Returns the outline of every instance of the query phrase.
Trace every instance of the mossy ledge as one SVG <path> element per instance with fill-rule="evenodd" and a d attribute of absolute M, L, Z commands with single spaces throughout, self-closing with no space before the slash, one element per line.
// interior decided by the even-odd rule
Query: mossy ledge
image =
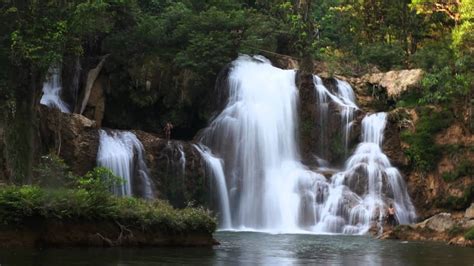
<path fill-rule="evenodd" d="M 216 228 L 216 220 L 205 210 L 201 208 L 195 208 L 173 209 L 168 203 L 158 200 L 150 201 L 128 197 L 122 198 L 104 194 L 97 194 L 81 189 L 60 189 L 50 190 L 33 186 L 10 186 L 0 188 L 0 247 L 43 247 L 47 246 L 60 247 L 83 246 L 105 247 L 122 246 L 211 246 L 218 243 L 211 237 Z"/>

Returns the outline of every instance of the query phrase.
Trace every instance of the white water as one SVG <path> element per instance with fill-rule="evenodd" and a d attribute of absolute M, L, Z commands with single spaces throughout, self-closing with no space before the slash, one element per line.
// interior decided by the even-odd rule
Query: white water
<path fill-rule="evenodd" d="M 184 178 L 186 174 L 186 168 L 185 170 L 186 163 L 186 159 L 185 152 L 184 152 L 182 144 L 178 144 L 177 147 L 178 151 L 180 155 L 179 162 L 180 164 L 181 174 Z"/>
<path fill-rule="evenodd" d="M 97 156 L 97 165 L 105 167 L 111 170 L 116 175 L 124 179 L 124 183 L 113 188 L 114 194 L 122 196 L 129 196 L 133 195 L 135 182 L 140 184 L 140 195 L 136 195 L 146 198 L 153 198 L 154 196 L 151 179 L 149 177 L 149 172 L 144 159 L 144 147 L 133 132 L 121 131 L 113 131 L 109 133 L 104 130 L 100 130 L 100 143 Z"/>
<path fill-rule="evenodd" d="M 219 206 L 221 217 L 219 225 L 221 229 L 228 229 L 232 228 L 231 224 L 230 207 L 228 197 L 228 192 L 222 165 L 222 161 L 216 157 L 204 146 L 193 145 L 199 152 L 207 164 L 207 168 L 211 173 L 217 185 L 217 189 L 219 196 Z"/>
<path fill-rule="evenodd" d="M 209 153 L 202 153 L 218 182 L 218 193 L 221 203 L 220 211 L 227 217 L 225 206 L 229 205 L 232 230 L 252 230 L 281 233 L 307 232 L 361 234 L 367 232 L 371 225 L 382 219 L 387 203 L 391 202 L 395 203 L 396 215 L 400 222 L 405 223 L 413 221 L 415 212 L 407 193 L 403 180 L 397 170 L 391 166 L 388 159 L 381 151 L 385 121 L 385 114 L 368 115 L 363 122 L 363 142 L 348 160 L 345 169 L 333 175 L 329 181 L 321 174 L 308 170 L 300 161 L 296 138 L 298 93 L 295 83 L 295 71 L 275 68 L 266 59 L 241 56 L 234 63 L 228 78 L 229 82 L 229 99 L 226 107 L 211 123 L 201 136 L 201 142 L 211 149 L 215 163 L 209 163 Z M 347 83 L 338 80 L 338 91 L 331 94 L 315 77 L 316 89 L 320 96 L 320 102 L 327 103 L 329 98 L 340 106 L 343 136 L 346 140 L 351 126 L 353 111 L 357 109 L 354 93 Z M 227 227 L 227 223 L 221 227 Z"/>
<path fill-rule="evenodd" d="M 381 147 L 386 121 L 386 113 L 377 113 L 366 116 L 362 122 L 362 136 L 363 142 L 359 144 L 355 152 L 346 162 L 345 170 L 332 176 L 329 195 L 322 207 L 322 211 L 318 214 L 321 218 L 316 226 L 316 230 L 337 233 L 358 234 L 368 232 L 372 220 L 381 223 L 388 203 L 393 203 L 396 211 L 396 216 L 399 222 L 404 224 L 413 222 L 416 217 L 415 210 L 407 193 L 405 184 L 397 169 L 392 167 L 387 156 L 382 152 Z"/>
<path fill-rule="evenodd" d="M 354 117 L 354 112 L 359 109 L 355 102 L 355 95 L 350 85 L 344 81 L 336 79 L 337 86 L 337 90 L 334 94 L 328 90 L 323 83 L 320 77 L 314 74 L 313 80 L 318 97 L 317 101 L 319 114 L 319 124 L 322 125 L 327 125 L 329 118 L 329 99 L 338 106 L 341 123 L 342 140 L 344 144 L 344 149 L 346 155 L 348 151 L 349 139 Z M 321 152 L 320 156 L 325 156 L 325 150 L 329 144 L 324 141 L 320 141 L 321 144 L 319 148 Z M 320 132 L 320 136 L 323 140 L 327 138 L 326 128 L 322 126 Z"/>
<path fill-rule="evenodd" d="M 70 109 L 68 105 L 61 99 L 61 92 L 62 88 L 61 81 L 61 69 L 58 67 L 51 67 L 48 72 L 45 82 L 43 84 L 43 94 L 41 100 L 40 98 L 40 103 L 49 107 L 58 109 L 65 113 L 70 113 Z"/>

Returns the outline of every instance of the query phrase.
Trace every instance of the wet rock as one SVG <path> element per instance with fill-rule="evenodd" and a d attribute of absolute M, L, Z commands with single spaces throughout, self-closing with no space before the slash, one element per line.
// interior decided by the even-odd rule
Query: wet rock
<path fill-rule="evenodd" d="M 96 121 L 96 125 L 99 129 L 101 127 L 104 116 L 105 104 L 105 87 L 108 86 L 108 79 L 105 75 L 100 75 L 94 82 L 91 89 L 89 99 L 83 114 L 87 117 Z"/>
<path fill-rule="evenodd" d="M 212 196 L 209 190 L 211 182 L 210 175 L 206 172 L 205 165 L 198 151 L 193 147 L 193 143 L 183 141 L 162 139 L 155 134 L 139 131 L 134 131 L 138 138 L 142 143 L 145 149 L 147 164 L 150 171 L 150 175 L 157 188 L 159 198 L 167 199 L 173 206 L 181 208 L 191 203 L 208 206 L 212 200 Z"/>
<path fill-rule="evenodd" d="M 380 73 L 368 74 L 362 77 L 362 80 L 370 84 L 375 84 L 386 89 L 388 97 L 392 98 L 396 98 L 400 96 L 404 92 L 411 88 L 415 88 L 419 86 L 420 82 L 423 77 L 424 72 L 420 69 L 413 69 L 409 70 L 390 71 L 385 73 Z"/>
<path fill-rule="evenodd" d="M 455 224 L 454 220 L 452 218 L 450 213 L 440 213 L 416 225 L 416 226 L 421 228 L 425 228 L 425 227 L 438 232 L 443 232 L 447 231 L 452 228 Z"/>
<path fill-rule="evenodd" d="M 474 219 L 474 203 L 471 203 L 470 207 L 466 209 L 464 216 L 465 218 L 470 219 Z"/>
<path fill-rule="evenodd" d="M 99 134 L 94 121 L 78 114 L 71 114 L 63 113 L 58 110 L 49 108 L 41 105 L 40 110 L 41 132 L 43 143 L 45 153 L 53 152 L 60 155 L 70 167 L 74 174 L 82 175 L 92 169 L 96 166 L 96 156 L 99 144 Z"/>

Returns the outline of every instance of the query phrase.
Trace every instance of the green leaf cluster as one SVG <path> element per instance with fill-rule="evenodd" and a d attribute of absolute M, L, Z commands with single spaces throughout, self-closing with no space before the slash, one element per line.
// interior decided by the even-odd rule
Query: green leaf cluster
<path fill-rule="evenodd" d="M 427 172 L 434 169 L 439 159 L 439 155 L 441 152 L 440 148 L 436 145 L 434 140 L 435 134 L 448 127 L 454 118 L 449 110 L 437 111 L 429 107 L 422 107 L 419 111 L 419 119 L 416 124 L 416 130 L 413 132 L 407 130 L 407 131 L 402 132 L 401 137 L 403 141 L 409 144 L 409 147 L 404 151 L 415 168 L 423 172 Z"/>
<path fill-rule="evenodd" d="M 145 230 L 155 230 L 170 233 L 203 232 L 212 233 L 216 227 L 216 221 L 207 210 L 200 208 L 186 208 L 178 210 L 173 208 L 166 202 L 159 200 L 147 200 L 129 197 L 116 197 L 109 192 L 111 187 L 117 183 L 111 178 L 108 169 L 98 168 L 76 180 L 74 188 L 44 188 L 37 186 L 10 186 L 0 187 L 0 220 L 3 225 L 12 226 L 19 226 L 48 220 L 61 221 L 88 221 L 119 222 L 125 225 Z"/>

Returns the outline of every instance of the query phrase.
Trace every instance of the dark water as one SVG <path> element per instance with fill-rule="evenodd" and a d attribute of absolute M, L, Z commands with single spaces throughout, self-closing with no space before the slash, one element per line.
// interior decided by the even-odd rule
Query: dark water
<path fill-rule="evenodd" d="M 0 250 L 0 265 L 138 265 L 161 265 L 165 264 L 206 265 L 299 265 L 303 264 L 312 265 L 414 265 L 474 265 L 474 249 L 454 247 L 439 243 L 406 242 L 396 241 L 381 241 L 362 236 L 289 235 L 273 235 L 258 233 L 245 233 L 219 232 L 215 236 L 222 244 L 213 248 L 135 248 L 81 249 L 77 248 L 33 250 Z"/>

